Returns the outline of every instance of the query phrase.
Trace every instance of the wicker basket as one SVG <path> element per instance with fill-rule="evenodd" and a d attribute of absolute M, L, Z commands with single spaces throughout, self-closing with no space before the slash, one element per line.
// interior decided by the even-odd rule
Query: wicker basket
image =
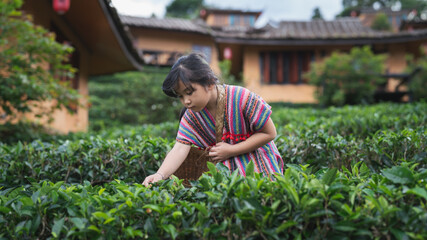
<path fill-rule="evenodd" d="M 176 176 L 180 179 L 184 180 L 184 186 L 190 186 L 189 180 L 197 180 L 203 173 L 208 171 L 207 162 L 208 160 L 214 163 L 206 151 L 199 149 L 195 147 L 191 147 L 190 151 L 186 159 L 174 174 Z"/>
<path fill-rule="evenodd" d="M 212 160 L 209 156 L 208 151 L 202 150 L 195 147 L 191 147 L 190 151 L 187 157 L 181 165 L 175 172 L 174 175 L 183 180 L 184 186 L 190 186 L 189 180 L 197 180 L 204 172 L 208 171 L 207 160 L 215 164 L 219 162 Z M 217 85 L 218 94 L 216 118 L 216 142 L 220 142 L 222 137 L 224 122 L 225 114 L 224 116 L 225 104 L 225 88 L 221 85 Z"/>

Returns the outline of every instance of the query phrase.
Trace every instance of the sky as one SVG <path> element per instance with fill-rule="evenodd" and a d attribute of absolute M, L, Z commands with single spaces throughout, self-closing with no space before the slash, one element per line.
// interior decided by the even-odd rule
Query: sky
<path fill-rule="evenodd" d="M 286 20 L 309 21 L 313 13 L 314 8 L 319 7 L 321 14 L 325 20 L 333 20 L 337 14 L 342 11 L 342 0 L 257 0 L 204 0 L 207 5 L 219 8 L 226 8 L 250 11 L 263 11 L 256 23 L 256 27 L 264 26 L 269 20 L 276 21 Z M 151 17 L 153 13 L 158 17 L 164 17 L 166 6 L 173 0 L 112 0 L 113 6 L 117 9 L 120 14 L 144 17 Z"/>

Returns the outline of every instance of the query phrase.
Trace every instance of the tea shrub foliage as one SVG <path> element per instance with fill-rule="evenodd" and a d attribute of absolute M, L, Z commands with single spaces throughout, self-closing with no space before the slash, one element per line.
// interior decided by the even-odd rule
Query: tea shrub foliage
<path fill-rule="evenodd" d="M 323 109 L 301 108 L 275 108 L 273 116 L 279 134 L 275 142 L 286 163 L 285 173 L 272 181 L 253 172 L 253 165 L 248 166 L 247 178 L 229 172 L 222 164 L 208 166 L 210 170 L 186 189 L 176 177 L 154 184 L 148 189 L 141 184 L 146 175 L 156 171 L 165 155 L 173 145 L 178 121 L 156 125 L 144 125 L 139 127 L 113 128 L 94 133 L 69 135 L 65 138 L 49 138 L 13 144 L 0 143 L 0 239 L 248 239 L 427 239 L 427 127 L 427 103 L 409 104 L 384 104 Z"/>

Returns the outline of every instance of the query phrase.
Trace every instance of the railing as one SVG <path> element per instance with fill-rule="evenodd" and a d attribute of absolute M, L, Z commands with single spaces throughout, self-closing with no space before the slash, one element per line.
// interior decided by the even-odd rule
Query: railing
<path fill-rule="evenodd" d="M 405 90 L 400 90 L 400 88 L 404 85 L 408 86 L 411 80 L 417 73 L 421 71 L 421 67 L 417 67 L 410 73 L 389 73 L 381 75 L 381 77 L 388 79 L 399 79 L 399 83 L 395 87 L 394 91 L 390 92 L 391 91 L 386 91 L 385 87 L 388 81 L 385 84 L 378 86 L 378 88 L 374 95 L 374 99 L 378 102 L 382 101 L 386 101 L 401 102 L 403 97 L 408 94 L 409 100 L 410 103 L 412 100 L 412 93 L 409 89 Z"/>
<path fill-rule="evenodd" d="M 161 66 L 167 66 L 169 67 L 173 65 L 179 57 L 183 55 L 184 54 L 179 52 L 173 51 L 163 51 L 155 50 L 142 49 L 140 52 L 143 60 L 146 65 Z"/>

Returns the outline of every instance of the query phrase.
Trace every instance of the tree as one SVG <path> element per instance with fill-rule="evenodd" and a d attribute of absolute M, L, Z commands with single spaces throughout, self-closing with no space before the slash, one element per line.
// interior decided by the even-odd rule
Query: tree
<path fill-rule="evenodd" d="M 382 13 L 378 13 L 375 18 L 371 26 L 372 29 L 382 31 L 390 31 L 392 28 L 388 20 L 388 18 L 386 14 Z"/>
<path fill-rule="evenodd" d="M 37 116 L 50 116 L 53 111 L 64 106 L 76 105 L 78 101 L 78 96 L 77 92 L 68 87 L 65 83 L 57 80 L 62 77 L 72 77 L 75 70 L 69 64 L 64 64 L 68 59 L 68 55 L 72 52 L 72 48 L 56 42 L 53 34 L 48 32 L 44 29 L 33 24 L 29 16 L 25 16 L 18 10 L 22 5 L 22 0 L 4 0 L 0 2 L 0 111 L 7 120 L 15 120 L 18 114 L 33 111 L 38 108 Z M 52 101 L 51 107 L 42 107 L 42 101 Z"/>
<path fill-rule="evenodd" d="M 312 18 L 310 19 L 314 20 L 315 19 L 319 19 L 323 20 L 323 17 L 320 11 L 319 7 L 316 7 L 316 9 L 315 7 L 313 11 Z"/>
<path fill-rule="evenodd" d="M 343 0 L 342 3 L 343 7 L 343 11 L 336 17 L 350 16 L 352 11 L 359 11 L 364 8 L 372 8 L 375 4 L 382 8 L 391 8 L 399 4 L 401 9 L 417 9 L 419 14 L 424 11 L 427 11 L 427 1 L 423 0 Z"/>
<path fill-rule="evenodd" d="M 427 1 L 423 0 L 402 0 L 398 1 L 401 5 L 401 9 L 409 9 L 409 10 L 413 9 L 417 9 L 418 14 L 422 13 L 423 11 L 427 11 Z"/>
<path fill-rule="evenodd" d="M 190 19 L 196 18 L 198 16 L 199 12 L 203 7 L 204 5 L 204 1 L 202 0 L 173 0 L 170 4 L 166 6 L 166 16 L 169 17 L 183 18 Z"/>

